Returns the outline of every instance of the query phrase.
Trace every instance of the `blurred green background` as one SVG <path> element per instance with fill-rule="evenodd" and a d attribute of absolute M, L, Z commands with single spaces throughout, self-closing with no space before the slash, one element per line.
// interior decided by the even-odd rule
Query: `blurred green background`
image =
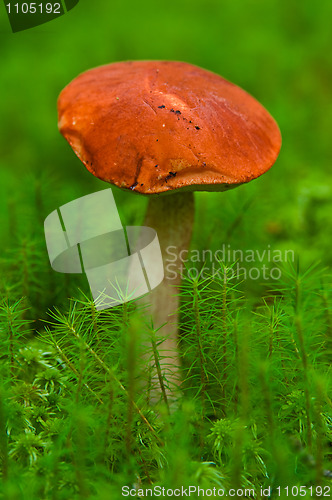
<path fill-rule="evenodd" d="M 274 249 L 294 249 L 305 266 L 320 260 L 323 266 L 331 266 L 332 199 L 331 138 L 332 108 L 332 36 L 331 31 L 332 1 L 324 0 L 315 3 L 310 0 L 236 0 L 122 1 L 81 0 L 77 6 L 64 16 L 34 29 L 12 34 L 4 7 L 0 6 L 0 152 L 0 225 L 1 259 L 16 261 L 16 273 L 20 274 L 19 262 L 23 251 L 35 252 L 35 269 L 39 269 L 38 294 L 46 296 L 41 309 L 57 304 L 56 287 L 46 292 L 42 277 L 50 272 L 43 233 L 43 221 L 50 212 L 64 203 L 107 186 L 89 173 L 57 130 L 56 99 L 63 87 L 81 72 L 102 64 L 131 59 L 162 59 L 186 61 L 215 72 L 242 87 L 258 99 L 275 118 L 281 129 L 283 143 L 279 159 L 269 172 L 257 180 L 227 193 L 197 193 L 197 222 L 192 247 L 218 249 L 224 243 L 243 249 L 263 249 L 270 245 Z M 147 200 L 141 196 L 114 190 L 123 224 L 138 224 L 142 221 Z M 24 280 L 16 295 L 25 295 L 28 287 Z M 8 284 L 2 269 L 1 281 L 15 290 L 15 283 Z M 261 283 L 248 283 L 248 289 L 259 289 Z M 66 277 L 59 275 L 56 279 L 60 289 Z M 79 280 L 79 285 L 87 292 L 87 282 Z"/>

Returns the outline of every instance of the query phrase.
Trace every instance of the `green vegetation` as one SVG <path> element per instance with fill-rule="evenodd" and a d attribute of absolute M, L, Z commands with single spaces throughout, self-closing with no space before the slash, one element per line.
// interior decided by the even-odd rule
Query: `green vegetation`
<path fill-rule="evenodd" d="M 331 167 L 331 33 L 332 3 L 328 1 L 245 0 L 237 2 L 187 0 L 164 2 L 81 2 L 70 13 L 44 26 L 12 35 L 6 17 L 0 19 L 1 72 L 0 129 L 0 344 L 0 497 L 5 500 L 120 499 L 122 486 L 146 488 L 156 485 L 169 488 L 196 486 L 221 489 L 252 488 L 261 499 L 260 488 L 273 487 L 272 498 L 290 498 L 282 488 L 306 486 L 306 497 L 324 496 L 318 488 L 331 487 L 332 395 L 331 391 L 332 328 L 331 293 L 332 176 Z M 149 370 L 143 359 L 142 337 L 151 338 L 151 359 L 154 355 L 155 335 L 147 310 L 135 303 L 96 313 L 85 276 L 55 273 L 49 265 L 42 225 L 47 215 L 66 202 L 109 186 L 89 174 L 57 131 L 56 100 L 61 89 L 80 72 L 97 65 L 128 59 L 167 59 L 188 61 L 219 73 L 253 94 L 276 118 L 284 138 L 280 157 L 270 171 L 256 181 L 226 193 L 196 193 L 196 223 L 191 252 L 217 251 L 223 248 L 255 253 L 254 261 L 231 257 L 223 262 L 208 257 L 184 262 L 181 296 L 180 347 L 183 369 L 183 396 L 170 412 L 162 398 L 159 407 L 150 407 L 148 398 Z M 134 194 L 113 190 L 124 226 L 142 224 L 147 199 Z M 276 263 L 268 256 L 268 249 L 284 256 Z M 261 271 L 263 265 L 277 273 L 265 279 Z M 259 277 L 247 275 L 252 268 L 260 269 Z M 231 276 L 238 263 L 242 269 L 239 276 Z"/>
<path fill-rule="evenodd" d="M 328 469 L 331 458 L 330 446 L 332 435 L 329 358 L 331 351 L 330 297 L 322 286 L 323 274 L 311 269 L 304 273 L 290 265 L 283 270 L 284 281 L 251 310 L 239 287 L 229 275 L 231 270 L 220 263 L 221 274 L 203 279 L 184 277 L 181 312 L 182 321 L 181 350 L 183 360 L 183 396 L 175 409 L 168 410 L 165 401 L 152 408 L 148 400 L 149 365 L 142 363 L 142 335 L 151 336 L 150 355 L 152 359 L 155 333 L 147 320 L 147 311 L 132 304 L 97 312 L 87 297 L 70 301 L 69 310 L 51 310 L 43 328 L 32 338 L 34 324 L 22 300 L 12 303 L 8 297 L 1 305 L 2 380 L 0 414 L 2 489 L 5 498 L 121 498 L 121 486 L 147 488 L 158 485 L 167 489 L 192 486 L 222 489 L 239 488 L 254 489 L 258 498 L 261 487 L 291 486 L 324 487 L 330 484 L 332 472 Z"/>

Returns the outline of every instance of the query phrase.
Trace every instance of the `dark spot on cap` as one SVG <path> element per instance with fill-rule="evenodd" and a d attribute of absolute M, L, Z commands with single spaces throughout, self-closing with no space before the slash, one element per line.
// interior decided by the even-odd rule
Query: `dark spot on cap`
<path fill-rule="evenodd" d="M 171 110 L 170 108 L 170 112 L 176 113 L 174 112 L 176 111 L 172 108 Z"/>
<path fill-rule="evenodd" d="M 177 114 L 181 114 L 181 111 L 180 110 L 176 110 L 175 113 Z"/>
<path fill-rule="evenodd" d="M 189 119 L 189 123 L 192 123 L 191 119 L 190 121 Z"/>
<path fill-rule="evenodd" d="M 158 142 L 158 139 L 156 139 L 156 142 Z"/>
<path fill-rule="evenodd" d="M 166 108 L 165 107 L 165 105 L 162 105 L 157 107 L 160 109 Z"/>
<path fill-rule="evenodd" d="M 202 162 L 203 166 L 206 166 L 206 162 Z"/>
<path fill-rule="evenodd" d="M 158 166 L 158 164 L 156 164 L 155 167 L 156 169 Z"/>
<path fill-rule="evenodd" d="M 134 190 L 138 184 L 138 182 L 135 182 L 131 187 L 130 185 L 129 189 Z"/>
<path fill-rule="evenodd" d="M 165 178 L 166 184 L 167 182 L 167 180 L 171 178 L 176 176 L 176 172 L 171 172 L 170 170 L 169 175 L 168 174 Z"/>
<path fill-rule="evenodd" d="M 140 185 L 143 186 L 143 183 Z"/>
<path fill-rule="evenodd" d="M 199 126 L 195 126 L 196 131 L 197 130 L 200 130 L 200 127 Z"/>

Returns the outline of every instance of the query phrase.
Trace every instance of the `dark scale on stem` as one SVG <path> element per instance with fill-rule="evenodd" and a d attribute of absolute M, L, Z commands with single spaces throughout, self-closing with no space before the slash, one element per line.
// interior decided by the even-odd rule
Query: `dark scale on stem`
<path fill-rule="evenodd" d="M 135 184 L 131 184 L 133 185 L 129 187 L 129 189 L 134 190 L 138 184 L 138 182 L 133 183 Z"/>

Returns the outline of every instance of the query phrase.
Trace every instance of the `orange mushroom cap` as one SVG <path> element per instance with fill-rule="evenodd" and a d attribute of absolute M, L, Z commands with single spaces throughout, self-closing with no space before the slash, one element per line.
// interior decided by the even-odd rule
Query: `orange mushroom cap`
<path fill-rule="evenodd" d="M 59 129 L 83 163 L 96 177 L 122 188 L 131 189 L 143 194 L 154 194 L 172 191 L 176 189 L 221 191 L 252 180 L 266 172 L 275 162 L 281 146 L 281 136 L 277 124 L 264 107 L 245 91 L 216 74 L 187 63 L 166 61 L 134 61 L 109 64 L 89 70 L 75 78 L 61 93 L 58 101 Z"/>

